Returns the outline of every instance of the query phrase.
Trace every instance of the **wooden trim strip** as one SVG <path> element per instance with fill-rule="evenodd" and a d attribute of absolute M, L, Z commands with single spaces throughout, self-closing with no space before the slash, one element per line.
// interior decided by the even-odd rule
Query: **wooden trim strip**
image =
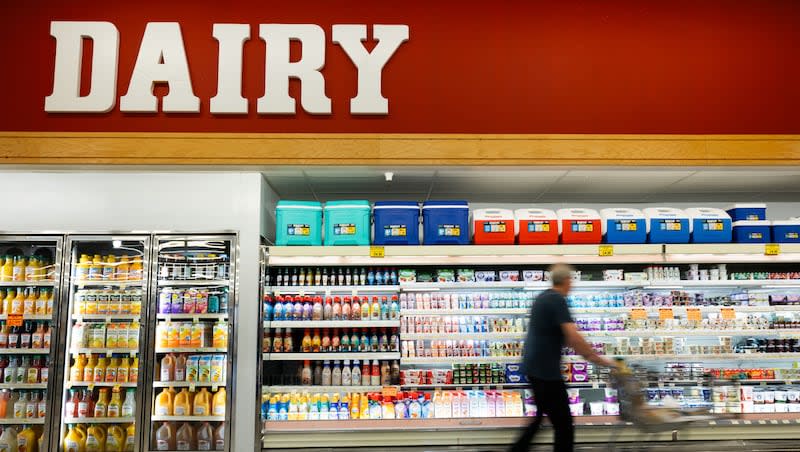
<path fill-rule="evenodd" d="M 777 166 L 800 165 L 800 135 L 495 135 L 439 134 L 262 134 L 198 133 L 132 133 L 0 132 L 0 163 L 23 165 L 227 165 L 248 166 L 277 165 L 480 165 L 503 166 L 529 165 L 548 166 Z"/>

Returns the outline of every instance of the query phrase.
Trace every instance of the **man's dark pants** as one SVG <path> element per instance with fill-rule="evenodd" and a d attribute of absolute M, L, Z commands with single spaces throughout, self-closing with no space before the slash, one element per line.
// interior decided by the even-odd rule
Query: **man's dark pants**
<path fill-rule="evenodd" d="M 574 436 L 573 420 L 570 412 L 565 383 L 560 380 L 554 381 L 529 378 L 534 395 L 537 408 L 536 416 L 524 431 L 522 435 L 509 451 L 514 452 L 525 452 L 529 451 L 531 441 L 539 429 L 544 414 L 546 414 L 554 428 L 554 452 L 573 452 Z"/>

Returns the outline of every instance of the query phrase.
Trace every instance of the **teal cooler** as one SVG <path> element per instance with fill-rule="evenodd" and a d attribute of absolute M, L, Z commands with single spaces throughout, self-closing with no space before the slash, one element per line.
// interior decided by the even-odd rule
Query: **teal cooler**
<path fill-rule="evenodd" d="M 469 206 L 467 201 L 428 201 L 423 204 L 423 244 L 428 245 L 469 245 L 470 237 Z"/>
<path fill-rule="evenodd" d="M 278 201 L 276 209 L 276 246 L 320 246 L 322 242 L 322 207 L 319 202 L 309 201 Z"/>
<path fill-rule="evenodd" d="M 328 201 L 325 206 L 325 230 L 324 245 L 329 246 L 368 246 L 370 242 L 371 225 L 370 220 L 370 205 L 368 201 Z"/>
<path fill-rule="evenodd" d="M 772 221 L 772 240 L 776 243 L 800 243 L 800 218 L 789 219 L 791 220 Z"/>
<path fill-rule="evenodd" d="M 771 221 L 759 220 L 757 221 L 737 221 L 733 223 L 733 238 L 736 243 L 769 243 L 771 240 Z"/>

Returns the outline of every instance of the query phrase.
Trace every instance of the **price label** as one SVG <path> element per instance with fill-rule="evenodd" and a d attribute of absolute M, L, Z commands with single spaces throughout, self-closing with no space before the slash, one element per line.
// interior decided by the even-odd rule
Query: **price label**
<path fill-rule="evenodd" d="M 191 392 L 195 392 L 196 390 L 196 385 L 194 383 L 190 383 L 189 386 L 189 391 Z"/>
<path fill-rule="evenodd" d="M 647 311 L 646 309 L 642 308 L 632 308 L 630 312 L 630 318 L 633 320 L 645 320 L 648 318 Z"/>
<path fill-rule="evenodd" d="M 687 308 L 687 319 L 690 321 L 695 321 L 699 322 L 702 321 L 702 317 L 701 310 L 698 308 Z"/>
<path fill-rule="evenodd" d="M 613 256 L 614 254 L 614 249 L 613 245 L 600 245 L 598 249 L 598 255 L 601 256 Z"/>
<path fill-rule="evenodd" d="M 372 258 L 384 258 L 385 256 L 385 247 L 383 246 L 370 246 L 369 256 Z"/>
<path fill-rule="evenodd" d="M 660 308 L 659 311 L 659 319 L 661 320 L 674 319 L 674 314 L 672 308 Z"/>
<path fill-rule="evenodd" d="M 91 391 L 94 390 L 95 386 L 95 384 L 94 383 L 90 383 L 87 387 L 87 389 Z"/>
<path fill-rule="evenodd" d="M 8 314 L 7 317 L 7 325 L 10 327 L 21 327 L 23 324 L 23 315 L 21 314 Z"/>
<path fill-rule="evenodd" d="M 382 393 L 383 397 L 396 397 L 398 393 L 398 387 L 396 386 L 386 386 L 382 387 Z"/>
<path fill-rule="evenodd" d="M 780 245 L 778 244 L 766 244 L 765 247 L 765 255 L 772 256 L 776 256 L 780 254 Z"/>
<path fill-rule="evenodd" d="M 721 308 L 720 313 L 723 320 L 735 320 L 736 318 L 735 308 Z"/>

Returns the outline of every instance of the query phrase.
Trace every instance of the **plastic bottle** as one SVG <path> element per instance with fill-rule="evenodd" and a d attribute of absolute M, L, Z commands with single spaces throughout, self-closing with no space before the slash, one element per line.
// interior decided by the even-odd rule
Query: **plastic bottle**
<path fill-rule="evenodd" d="M 24 290 L 18 289 L 11 303 L 11 308 L 9 313 L 16 314 L 24 314 L 24 305 L 25 297 Z"/>
<path fill-rule="evenodd" d="M 370 351 L 371 347 L 370 343 L 370 339 L 367 335 L 367 331 L 366 329 L 362 329 L 361 334 L 359 341 L 359 346 L 358 351 L 365 352 L 366 352 Z"/>
<path fill-rule="evenodd" d="M 157 396 L 155 404 L 155 414 L 158 416 L 169 416 L 173 415 L 173 398 L 171 393 L 168 388 L 163 388 L 161 393 Z"/>
<path fill-rule="evenodd" d="M 175 381 L 175 368 L 176 360 L 175 356 L 171 352 L 162 358 L 160 368 L 160 381 L 164 382 L 168 382 Z"/>
<path fill-rule="evenodd" d="M 312 308 L 311 319 L 316 321 L 323 320 L 323 308 L 320 296 L 314 298 L 314 303 Z"/>
<path fill-rule="evenodd" d="M 312 337 L 311 346 L 311 351 L 314 353 L 319 353 L 321 349 L 321 340 L 318 329 L 315 329 Z"/>
<path fill-rule="evenodd" d="M 173 412 L 175 416 L 190 416 L 192 409 L 192 400 L 191 395 L 187 389 L 188 388 L 182 388 L 180 392 L 175 396 L 173 408 Z"/>
<path fill-rule="evenodd" d="M 192 412 L 192 416 L 206 416 L 210 415 L 211 411 L 211 395 L 204 386 L 195 396 Z"/>
<path fill-rule="evenodd" d="M 203 422 L 198 428 L 196 433 L 197 449 L 199 451 L 209 451 L 213 450 L 213 430 L 208 422 Z"/>
<path fill-rule="evenodd" d="M 141 281 L 143 278 L 143 264 L 142 260 L 140 256 L 133 256 L 129 269 L 128 280 L 133 281 Z"/>
<path fill-rule="evenodd" d="M 370 305 L 368 297 L 364 297 L 362 300 L 361 308 L 361 312 L 360 319 L 365 320 L 366 320 L 370 319 L 371 305 Z M 375 299 L 377 303 L 377 298 L 375 298 Z"/>
<path fill-rule="evenodd" d="M 176 433 L 176 450 L 181 451 L 196 450 L 196 445 L 194 429 L 188 423 L 184 422 L 178 429 Z"/>
<path fill-rule="evenodd" d="M 372 329 L 372 334 L 370 338 L 370 346 L 369 351 L 376 352 L 380 351 L 381 347 L 380 339 L 379 338 L 375 329 Z"/>
<path fill-rule="evenodd" d="M 125 443 L 124 450 L 126 452 L 134 452 L 135 440 L 135 426 L 133 423 L 128 425 L 126 429 Z"/>
<path fill-rule="evenodd" d="M 63 441 L 63 450 L 66 452 L 85 452 L 86 442 L 86 435 L 81 425 L 68 425 L 69 429 Z M 0 443 L 3 443 L 3 437 L 0 436 Z M 15 449 L 7 449 L 11 451 Z M 16 441 L 14 443 L 16 447 Z M 5 431 L 3 435 L 5 435 Z"/>
<path fill-rule="evenodd" d="M 97 402 L 95 404 L 94 413 L 94 417 L 107 417 L 107 413 L 109 400 L 108 389 L 106 388 L 100 388 Z"/>
<path fill-rule="evenodd" d="M 93 378 L 89 381 L 93 381 L 97 383 L 105 381 L 107 366 L 107 358 L 103 357 L 98 359 L 97 363 L 94 367 Z"/>
<path fill-rule="evenodd" d="M 105 452 L 106 434 L 105 429 L 99 425 L 90 425 L 86 431 L 86 452 Z"/>
<path fill-rule="evenodd" d="M 37 450 L 37 437 L 36 433 L 31 426 L 24 426 L 23 430 L 17 434 L 17 452 L 31 452 Z M 0 446 L 0 450 L 2 450 L 2 446 Z"/>
<path fill-rule="evenodd" d="M 129 280 L 130 273 L 130 269 L 129 256 L 123 255 L 120 260 L 119 265 L 118 263 L 114 276 L 116 277 L 113 279 L 120 281 L 125 281 Z"/>
<path fill-rule="evenodd" d="M 128 375 L 129 382 L 134 383 L 138 382 L 139 368 L 139 358 L 135 357 L 131 363 L 129 370 L 129 377 Z"/>
<path fill-rule="evenodd" d="M 112 425 L 107 428 L 105 451 L 108 452 L 123 452 L 125 447 L 125 442 L 126 434 L 124 430 L 118 425 Z"/>
<path fill-rule="evenodd" d="M 185 354 L 178 354 L 175 360 L 174 377 L 175 381 L 186 381 L 186 367 L 187 359 Z"/>
<path fill-rule="evenodd" d="M 135 403 L 135 391 L 132 387 L 126 390 L 126 396 L 124 401 L 121 407 L 121 417 L 133 417 L 135 413 L 136 404 Z"/>
<path fill-rule="evenodd" d="M 328 297 L 325 301 L 325 303 L 323 309 L 323 319 L 326 320 L 332 320 L 333 318 L 333 311 L 332 302 L 330 297 Z M 317 298 L 321 300 L 321 299 L 322 298 L 318 297 Z"/>
<path fill-rule="evenodd" d="M 359 360 L 354 360 L 353 363 L 352 372 L 351 370 L 352 385 L 356 386 L 361 385 L 362 379 L 361 368 Z"/>
<path fill-rule="evenodd" d="M 354 296 L 353 299 L 351 309 L 351 314 L 350 319 L 353 320 L 361 320 L 361 307 L 358 296 Z"/>
<path fill-rule="evenodd" d="M 361 375 L 361 385 L 366 386 L 372 385 L 372 370 L 368 360 L 365 359 L 362 364 Z"/>
<path fill-rule="evenodd" d="M 163 422 L 161 426 L 157 429 L 155 437 L 156 450 L 161 451 L 166 451 L 175 450 L 176 448 L 175 432 L 171 423 Z"/>
<path fill-rule="evenodd" d="M 225 446 L 225 424 L 221 422 L 217 428 L 214 432 L 214 444 L 215 450 L 219 451 L 224 450 Z"/>
<path fill-rule="evenodd" d="M 110 362 L 106 369 L 105 382 L 109 382 L 109 383 L 117 381 L 117 371 L 119 367 L 119 358 L 111 358 Z"/>
<path fill-rule="evenodd" d="M 220 387 L 214 394 L 212 398 L 212 405 L 211 416 L 225 416 L 226 408 L 226 391 L 224 387 Z"/>
<path fill-rule="evenodd" d="M 122 404 L 120 390 L 119 386 L 115 386 L 112 390 L 111 400 L 108 403 L 107 417 L 120 417 L 122 410 Z"/>
<path fill-rule="evenodd" d="M 117 370 L 117 376 L 116 381 L 121 383 L 125 383 L 129 381 L 130 364 L 130 360 L 127 356 L 119 360 L 119 364 Z"/>
<path fill-rule="evenodd" d="M 332 382 L 332 372 L 330 366 L 330 362 L 326 360 L 323 362 L 322 379 L 322 386 L 331 386 Z"/>
<path fill-rule="evenodd" d="M 313 313 L 313 302 L 311 296 L 304 296 L 303 299 L 301 318 L 303 320 L 311 320 Z"/>

